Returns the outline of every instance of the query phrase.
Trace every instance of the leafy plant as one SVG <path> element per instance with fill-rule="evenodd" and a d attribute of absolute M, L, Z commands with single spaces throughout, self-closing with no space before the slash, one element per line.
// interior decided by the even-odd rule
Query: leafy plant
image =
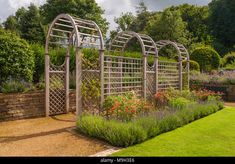
<path fill-rule="evenodd" d="M 139 126 L 135 126 L 134 124 L 130 123 L 125 123 L 119 122 L 115 120 L 106 120 L 102 117 L 98 116 L 91 116 L 87 115 L 79 118 L 77 122 L 77 130 L 89 136 L 96 137 L 107 141 L 113 145 L 118 146 L 122 146 L 126 147 L 135 144 L 139 143 L 143 141 L 147 138 L 147 134 L 143 128 Z"/>
<path fill-rule="evenodd" d="M 191 101 L 185 98 L 181 97 L 173 99 L 170 99 L 169 104 L 172 108 L 178 109 L 182 109 L 187 107 L 190 103 L 193 103 Z"/>
<path fill-rule="evenodd" d="M 198 62 L 192 60 L 191 59 L 189 64 L 190 66 L 190 71 L 200 71 L 200 64 L 199 66 Z M 184 60 L 182 63 L 183 67 L 185 68 L 187 63 L 188 62 Z"/>
<path fill-rule="evenodd" d="M 14 93 L 23 92 L 30 91 L 35 89 L 33 85 L 30 83 L 26 82 L 23 80 L 20 81 L 15 79 L 12 79 L 8 80 L 2 84 L 1 88 L 1 92 L 4 93 Z"/>
<path fill-rule="evenodd" d="M 114 118 L 125 121 L 128 121 L 140 114 L 142 114 L 151 111 L 152 107 L 151 104 L 149 104 L 143 100 L 140 99 L 135 96 L 135 93 L 132 92 L 121 95 L 115 96 L 108 96 L 105 100 L 103 104 L 103 109 L 106 116 L 109 117 Z"/>
<path fill-rule="evenodd" d="M 158 116 L 163 114 L 158 111 L 155 112 L 150 115 L 141 116 L 127 122 L 122 122 L 114 119 L 107 119 L 103 117 L 99 116 L 84 115 L 80 117 L 77 122 L 77 130 L 80 132 L 89 136 L 96 137 L 104 140 L 110 143 L 115 146 L 120 146 L 125 147 L 140 143 L 148 139 L 165 132 L 175 129 L 195 120 L 199 119 L 217 111 L 222 109 L 223 105 L 217 100 L 215 99 L 208 102 L 201 104 L 194 104 L 185 109 L 175 111 L 174 113 L 166 112 L 162 118 Z"/>
<path fill-rule="evenodd" d="M 24 40 L 19 38 L 17 35 L 7 31 L 3 31 L 3 29 L 0 29 L 1 33 L 0 38 L 0 63 L 1 67 L 0 72 L 0 84 L 5 81 L 10 77 L 13 78 L 18 79 L 20 78 L 25 80 L 26 81 L 32 81 L 33 77 L 34 67 L 34 57 L 33 53 L 30 49 L 29 44 Z"/>
<path fill-rule="evenodd" d="M 210 72 L 211 70 L 218 69 L 220 65 L 220 61 L 221 59 L 218 53 L 213 49 L 209 47 L 202 47 L 194 50 L 189 58 L 199 63 L 201 71 Z"/>

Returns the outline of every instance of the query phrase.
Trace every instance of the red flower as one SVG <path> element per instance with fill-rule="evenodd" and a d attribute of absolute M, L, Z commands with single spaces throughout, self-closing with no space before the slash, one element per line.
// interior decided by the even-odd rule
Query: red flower
<path fill-rule="evenodd" d="M 136 111 L 137 110 L 133 109 L 132 108 L 131 113 L 136 113 Z"/>

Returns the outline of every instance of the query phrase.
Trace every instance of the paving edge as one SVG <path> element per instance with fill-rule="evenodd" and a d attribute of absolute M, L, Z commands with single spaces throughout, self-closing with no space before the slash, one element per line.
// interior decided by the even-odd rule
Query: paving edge
<path fill-rule="evenodd" d="M 90 157 L 104 157 L 112 154 L 121 150 L 123 148 L 113 147 L 112 147 L 108 145 L 106 145 L 108 149 L 97 153 L 95 154 L 87 156 Z M 68 131 L 74 134 L 78 135 L 74 130 L 77 128 L 75 127 L 69 127 L 71 128 L 67 128 L 67 132 Z"/>
<path fill-rule="evenodd" d="M 112 154 L 121 150 L 123 148 L 118 148 L 115 147 L 108 149 L 97 153 L 89 156 L 90 157 L 104 157 Z"/>

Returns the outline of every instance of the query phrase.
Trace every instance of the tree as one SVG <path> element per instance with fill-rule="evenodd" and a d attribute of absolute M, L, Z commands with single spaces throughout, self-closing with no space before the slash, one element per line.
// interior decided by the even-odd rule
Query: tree
<path fill-rule="evenodd" d="M 12 31 L 13 32 L 17 32 L 15 33 L 20 34 L 18 21 L 17 20 L 15 16 L 11 15 L 12 16 L 9 16 L 3 24 L 4 24 L 5 29 Z"/>
<path fill-rule="evenodd" d="M 212 31 L 212 33 L 218 41 L 228 48 L 232 48 L 235 44 L 235 1 L 233 0 L 214 0 L 209 4 L 210 16 L 209 15 L 210 23 L 210 27 Z"/>
<path fill-rule="evenodd" d="M 182 20 L 187 23 L 186 26 L 187 29 L 190 33 L 194 42 L 201 43 L 201 42 L 207 44 L 211 45 L 212 41 L 212 37 L 209 30 L 208 23 L 209 10 L 208 6 L 198 6 L 186 4 L 181 5 L 176 7 L 174 6 L 170 7 L 171 12 L 172 11 L 176 11 L 176 10 L 180 11 Z"/>
<path fill-rule="evenodd" d="M 123 12 L 120 17 L 116 18 L 115 16 L 114 20 L 116 24 L 117 23 L 118 24 L 117 31 L 127 31 L 131 29 L 130 26 L 131 28 L 132 23 L 133 23 L 135 18 L 133 14 L 131 12 L 128 12 L 124 14 Z"/>
<path fill-rule="evenodd" d="M 138 32 L 142 32 L 144 29 L 149 19 L 152 14 L 152 13 L 149 12 L 146 6 L 142 0 L 139 4 L 139 5 L 136 9 L 137 16 L 136 19 L 135 18 L 133 22 L 130 26 L 130 29 L 133 31 Z"/>
<path fill-rule="evenodd" d="M 33 4 L 31 4 L 28 8 L 28 10 L 20 15 L 18 10 L 19 17 L 18 19 L 20 27 L 21 35 L 21 37 L 32 43 L 44 43 L 45 39 L 45 35 L 41 21 L 42 20 L 40 14 L 38 7 Z"/>
<path fill-rule="evenodd" d="M 44 43 L 45 38 L 45 34 L 41 21 L 42 19 L 38 7 L 31 3 L 27 10 L 23 7 L 17 10 L 15 16 L 9 16 L 5 22 L 4 23 L 5 29 L 11 30 L 12 31 L 18 34 L 24 39 L 32 43 Z"/>
<path fill-rule="evenodd" d="M 105 18 L 102 17 L 102 14 L 104 14 L 104 10 L 102 10 L 100 6 L 99 7 L 95 0 L 47 0 L 47 2 L 42 6 L 41 7 L 41 12 L 44 18 L 44 24 L 52 23 L 51 22 L 56 16 L 62 13 L 65 13 L 73 15 L 83 19 L 87 19 L 95 21 L 99 26 L 104 34 L 106 34 L 108 27 L 108 23 Z"/>
<path fill-rule="evenodd" d="M 145 30 L 149 36 L 150 35 L 154 40 L 170 40 L 178 42 L 183 44 L 187 46 L 191 43 L 190 38 L 189 32 L 186 28 L 186 23 L 182 21 L 181 15 L 179 11 L 171 11 L 170 9 L 166 9 L 161 13 L 159 12 L 155 13 L 155 15 L 150 18 Z"/>

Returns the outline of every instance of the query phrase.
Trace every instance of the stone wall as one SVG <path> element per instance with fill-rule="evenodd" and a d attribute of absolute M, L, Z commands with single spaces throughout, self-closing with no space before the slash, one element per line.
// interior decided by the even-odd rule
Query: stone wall
<path fill-rule="evenodd" d="M 4 94 L 0 93 L 0 121 L 4 121 L 15 120 L 20 119 L 37 117 L 41 117 L 45 116 L 45 96 L 44 91 L 37 91 L 33 92 L 21 93 L 16 93 Z M 70 107 L 69 111 L 74 111 L 76 110 L 75 103 L 75 91 L 70 91 Z"/>

